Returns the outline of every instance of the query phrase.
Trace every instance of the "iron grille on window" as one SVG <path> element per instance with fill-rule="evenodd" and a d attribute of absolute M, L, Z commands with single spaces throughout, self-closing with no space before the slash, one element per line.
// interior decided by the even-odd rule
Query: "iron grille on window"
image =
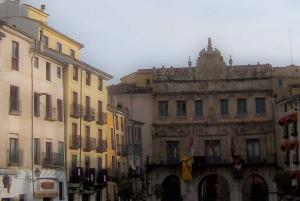
<path fill-rule="evenodd" d="M 97 146 L 96 151 L 100 153 L 106 152 L 107 150 L 107 141 L 105 140 L 100 139 L 100 141 L 98 138 L 97 142 Z"/>
<path fill-rule="evenodd" d="M 107 113 L 103 112 L 102 111 L 99 115 L 98 113 L 97 120 L 97 124 L 98 124 L 102 125 L 107 124 Z"/>
<path fill-rule="evenodd" d="M 81 105 L 77 103 L 71 103 L 70 113 L 71 117 L 78 118 L 82 116 L 83 110 L 83 109 L 82 105 Z"/>
<path fill-rule="evenodd" d="M 42 164 L 44 167 L 55 166 L 64 166 L 64 159 L 63 154 L 51 152 L 43 152 L 42 155 Z"/>
<path fill-rule="evenodd" d="M 94 121 L 95 119 L 95 109 L 91 108 L 86 108 L 85 111 L 84 119 L 88 121 Z"/>
<path fill-rule="evenodd" d="M 72 149 L 76 149 L 81 148 L 81 144 L 82 138 L 81 139 L 80 135 L 75 135 L 71 134 L 70 137 L 70 148 Z"/>

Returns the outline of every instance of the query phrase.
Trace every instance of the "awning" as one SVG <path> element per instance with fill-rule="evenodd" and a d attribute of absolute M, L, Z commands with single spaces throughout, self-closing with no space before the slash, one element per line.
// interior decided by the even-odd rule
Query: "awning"
<path fill-rule="evenodd" d="M 286 118 L 282 118 L 278 120 L 278 124 L 281 126 L 287 125 L 289 123 L 284 119 Z"/>
<path fill-rule="evenodd" d="M 286 151 L 290 151 L 290 143 L 289 142 L 285 142 L 281 144 L 281 149 L 283 152 Z"/>
<path fill-rule="evenodd" d="M 296 174 L 297 180 L 300 180 L 300 171 L 299 170 L 295 172 L 298 172 Z"/>
<path fill-rule="evenodd" d="M 133 159 L 130 158 L 129 161 L 129 163 L 132 169 L 135 170 L 136 170 L 136 168 L 133 162 Z"/>
<path fill-rule="evenodd" d="M 297 115 L 298 117 L 297 112 L 293 112 L 293 113 L 287 116 L 286 119 L 286 120 L 288 123 L 297 122 L 297 118 L 298 120 Z"/>
<path fill-rule="evenodd" d="M 292 151 L 294 148 L 299 149 L 299 140 L 294 140 L 290 142 L 290 145 Z"/>

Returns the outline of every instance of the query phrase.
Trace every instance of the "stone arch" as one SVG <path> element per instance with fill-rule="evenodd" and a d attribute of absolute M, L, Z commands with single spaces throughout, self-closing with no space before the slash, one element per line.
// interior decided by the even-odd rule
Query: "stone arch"
<path fill-rule="evenodd" d="M 219 200 L 226 201 L 230 201 L 230 191 L 231 187 L 229 181 L 228 183 L 228 179 L 217 173 L 213 173 L 209 174 L 206 174 L 199 182 L 197 186 L 198 197 L 197 201 L 212 201 Z"/>
<path fill-rule="evenodd" d="M 181 180 L 179 176 L 175 174 L 170 174 L 169 176 L 165 177 L 165 179 L 161 183 L 164 189 L 164 192 L 162 196 L 161 201 L 180 201 L 181 195 Z"/>
<path fill-rule="evenodd" d="M 268 201 L 268 194 L 269 186 L 267 181 L 261 174 L 255 173 L 249 173 L 242 181 L 240 187 L 241 197 L 242 195 L 242 201 L 254 201 L 258 200 L 263 201 Z"/>

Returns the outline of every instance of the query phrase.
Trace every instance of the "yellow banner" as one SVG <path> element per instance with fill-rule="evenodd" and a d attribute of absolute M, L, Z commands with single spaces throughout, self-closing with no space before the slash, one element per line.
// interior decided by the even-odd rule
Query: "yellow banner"
<path fill-rule="evenodd" d="M 182 176 L 183 180 L 192 180 L 192 157 L 188 156 L 183 156 L 182 159 Z"/>

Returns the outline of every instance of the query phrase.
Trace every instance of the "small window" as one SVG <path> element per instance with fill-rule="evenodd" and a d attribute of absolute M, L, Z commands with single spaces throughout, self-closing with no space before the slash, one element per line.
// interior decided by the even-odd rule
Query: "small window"
<path fill-rule="evenodd" d="M 158 115 L 161 116 L 168 116 L 168 101 L 159 101 L 158 104 L 159 108 L 158 109 Z"/>
<path fill-rule="evenodd" d="M 72 49 L 70 49 L 70 55 L 71 57 L 75 57 L 75 51 Z"/>
<path fill-rule="evenodd" d="M 247 100 L 244 98 L 240 99 L 237 99 L 237 110 L 238 114 L 247 114 Z"/>
<path fill-rule="evenodd" d="M 77 67 L 73 67 L 73 80 L 78 81 L 78 68 Z"/>
<path fill-rule="evenodd" d="M 198 116 L 202 116 L 203 114 L 203 105 L 202 100 L 195 100 L 195 115 Z"/>
<path fill-rule="evenodd" d="M 57 108 L 58 114 L 57 112 L 58 120 L 59 121 L 61 121 L 62 123 L 63 119 L 63 103 L 61 99 L 57 99 Z"/>
<path fill-rule="evenodd" d="M 220 100 L 221 108 L 221 115 L 228 115 L 229 114 L 228 111 L 228 99 L 222 99 Z"/>
<path fill-rule="evenodd" d="M 34 164 L 38 165 L 41 164 L 41 158 L 40 139 L 38 138 L 34 138 Z"/>
<path fill-rule="evenodd" d="M 59 67 L 57 67 L 57 77 L 60 78 L 61 78 L 61 68 Z"/>
<path fill-rule="evenodd" d="M 46 62 L 46 80 L 51 81 L 51 64 L 48 62 Z"/>
<path fill-rule="evenodd" d="M 146 86 L 150 86 L 150 79 L 146 79 Z"/>
<path fill-rule="evenodd" d="M 91 74 L 90 73 L 86 73 L 86 84 L 87 86 L 91 86 Z"/>
<path fill-rule="evenodd" d="M 35 117 L 39 117 L 40 115 L 40 94 L 36 92 L 34 92 L 34 115 Z"/>
<path fill-rule="evenodd" d="M 49 41 L 47 36 L 43 35 L 43 38 L 42 39 L 45 46 L 48 47 L 48 41 Z"/>
<path fill-rule="evenodd" d="M 100 78 L 98 78 L 98 90 L 101 91 L 102 91 L 103 87 L 103 80 Z"/>
<path fill-rule="evenodd" d="M 12 70 L 17 70 L 18 72 L 19 68 L 19 43 L 14 41 L 12 41 Z"/>
<path fill-rule="evenodd" d="M 186 101 L 177 101 L 177 116 L 186 116 Z"/>
<path fill-rule="evenodd" d="M 10 114 L 20 114 L 21 110 L 20 111 L 21 107 L 21 102 L 19 96 L 19 87 L 11 85 L 10 88 L 10 106 L 9 104 L 10 110 Z"/>
<path fill-rule="evenodd" d="M 278 86 L 281 87 L 283 86 L 283 81 L 282 80 L 278 80 Z"/>
<path fill-rule="evenodd" d="M 57 46 L 56 50 L 61 53 L 62 51 L 62 44 L 57 42 Z"/>
<path fill-rule="evenodd" d="M 34 57 L 34 66 L 35 68 L 39 68 L 39 61 L 38 57 Z"/>
<path fill-rule="evenodd" d="M 298 69 L 295 69 L 295 72 L 298 72 Z"/>
<path fill-rule="evenodd" d="M 256 112 L 257 114 L 261 114 L 266 113 L 266 109 L 265 98 L 257 98 L 255 99 L 256 107 Z"/>
<path fill-rule="evenodd" d="M 115 121 L 116 126 L 116 130 L 119 130 L 119 116 L 116 116 L 116 123 Z"/>

